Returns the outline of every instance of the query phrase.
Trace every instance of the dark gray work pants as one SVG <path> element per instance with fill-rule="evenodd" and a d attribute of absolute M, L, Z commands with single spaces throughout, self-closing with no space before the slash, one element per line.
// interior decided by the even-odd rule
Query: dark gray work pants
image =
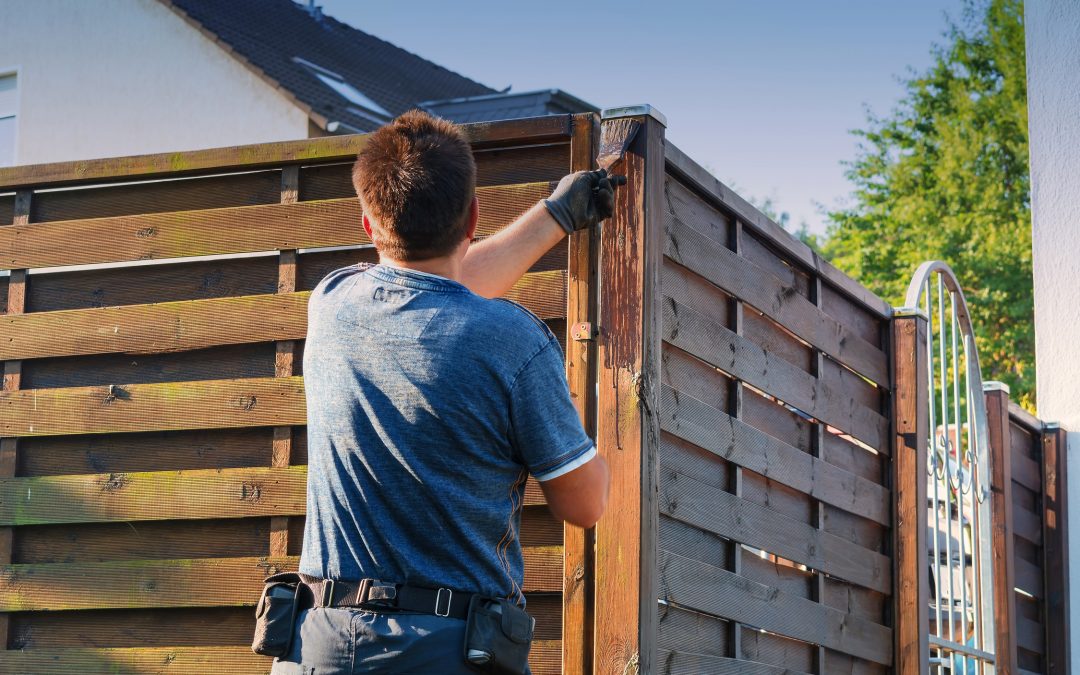
<path fill-rule="evenodd" d="M 468 666 L 463 658 L 465 620 L 415 613 L 377 613 L 353 608 L 315 608 L 301 611 L 298 617 L 291 650 L 284 658 L 275 659 L 270 675 L 351 675 L 355 673 L 418 674 L 426 673 L 476 675 L 477 671 Z"/>

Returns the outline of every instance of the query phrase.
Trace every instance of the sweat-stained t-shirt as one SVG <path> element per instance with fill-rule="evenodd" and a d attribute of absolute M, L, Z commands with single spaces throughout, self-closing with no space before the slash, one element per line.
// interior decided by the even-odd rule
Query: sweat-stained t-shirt
<path fill-rule="evenodd" d="M 449 278 L 383 265 L 359 264 L 330 272 L 313 290 L 308 304 L 308 330 L 303 363 L 307 402 L 308 466 L 307 519 L 299 571 L 318 577 L 353 580 L 364 578 L 498 595 L 522 602 L 523 561 L 518 535 L 526 478 L 530 473 L 543 482 L 587 463 L 596 453 L 570 399 L 559 342 L 543 322 L 522 307 L 509 301 L 485 299 Z"/>

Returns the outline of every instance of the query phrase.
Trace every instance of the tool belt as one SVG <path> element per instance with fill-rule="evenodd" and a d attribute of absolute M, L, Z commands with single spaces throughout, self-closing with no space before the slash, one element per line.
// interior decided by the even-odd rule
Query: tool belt
<path fill-rule="evenodd" d="M 432 588 L 388 582 L 372 579 L 353 581 L 326 579 L 300 574 L 300 586 L 297 591 L 298 609 L 317 608 L 361 607 L 374 610 L 390 609 L 425 613 L 443 617 L 466 619 L 470 602 L 474 594 L 447 588 Z"/>

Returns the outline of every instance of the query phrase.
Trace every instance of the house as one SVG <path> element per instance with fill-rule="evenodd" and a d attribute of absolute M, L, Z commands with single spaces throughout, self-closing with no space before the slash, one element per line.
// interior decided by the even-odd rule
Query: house
<path fill-rule="evenodd" d="M 1072 0 L 1027 0 L 1025 7 L 1029 131 L 1035 308 L 1037 402 L 1042 419 L 1055 420 L 1068 430 L 1068 464 L 1080 468 L 1080 345 L 1075 333 L 1080 321 L 1080 241 L 1077 224 L 1080 213 L 1080 122 L 1076 112 L 1080 106 L 1080 4 Z M 1080 536 L 1069 537 L 1071 611 L 1072 672 L 1080 672 L 1080 614 Z M 1073 477 L 1066 478 L 1068 511 L 1074 523 L 1080 516 L 1080 469 L 1073 469 Z"/>
<path fill-rule="evenodd" d="M 596 110 L 593 106 L 558 90 L 512 93 L 498 91 L 323 14 L 317 6 L 286 0 L 96 0 L 92 3 L 9 0 L 0 5 L 0 166 L 207 148 L 370 131 L 409 108 L 422 107 L 454 121 L 477 121 Z"/>

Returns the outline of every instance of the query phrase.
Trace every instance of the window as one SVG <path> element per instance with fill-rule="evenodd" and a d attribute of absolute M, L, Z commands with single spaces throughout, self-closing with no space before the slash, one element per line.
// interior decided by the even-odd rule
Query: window
<path fill-rule="evenodd" d="M 294 57 L 293 61 L 303 66 L 322 82 L 350 102 L 366 110 L 388 118 L 392 117 L 391 113 L 343 79 L 341 75 L 317 65 L 300 57 Z"/>
<path fill-rule="evenodd" d="M 14 73 L 0 75 L 0 166 L 12 166 L 15 161 L 15 152 L 16 102 L 17 96 L 16 77 Z"/>

